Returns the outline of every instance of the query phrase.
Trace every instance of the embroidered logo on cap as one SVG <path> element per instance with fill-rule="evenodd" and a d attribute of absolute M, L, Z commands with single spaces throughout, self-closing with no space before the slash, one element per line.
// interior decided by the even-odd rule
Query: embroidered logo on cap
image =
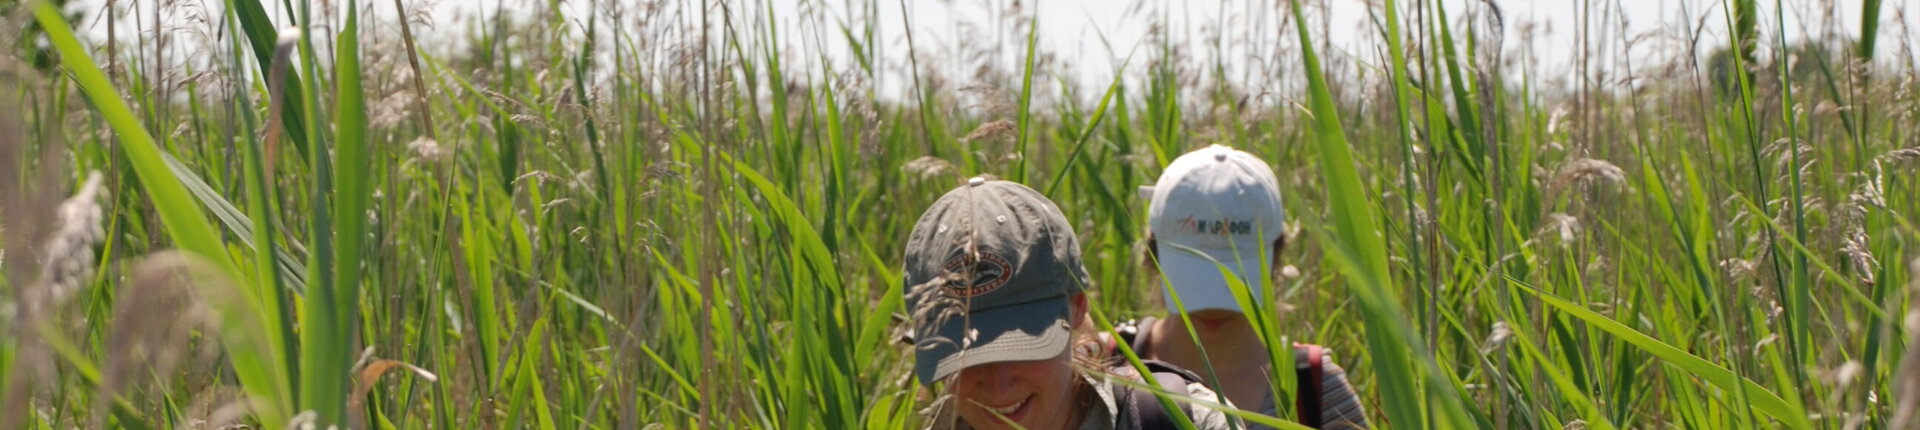
<path fill-rule="evenodd" d="M 1190 215 L 1177 221 L 1178 225 L 1187 233 L 1225 236 L 1234 235 L 1250 235 L 1254 233 L 1254 220 L 1250 219 L 1199 219 Z"/>
<path fill-rule="evenodd" d="M 967 266 L 971 264 L 970 280 L 965 283 L 949 283 L 944 288 L 946 294 L 957 297 L 971 297 L 992 292 L 1007 283 L 1013 275 L 1012 266 L 1007 260 L 997 255 L 988 253 L 978 253 L 972 259 L 967 256 L 957 257 L 949 261 L 943 268 L 946 273 L 968 275 Z"/>

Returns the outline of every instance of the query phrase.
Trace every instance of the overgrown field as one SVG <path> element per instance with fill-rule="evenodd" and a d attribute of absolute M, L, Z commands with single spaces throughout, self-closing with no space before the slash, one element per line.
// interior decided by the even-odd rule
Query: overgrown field
<path fill-rule="evenodd" d="M 1581 1 L 1571 79 L 1544 71 L 1492 2 L 1382 1 L 1363 29 L 1326 21 L 1323 7 L 1263 0 L 1243 25 L 1194 45 L 1157 26 L 1140 47 L 1114 46 L 1111 82 L 1077 83 L 1054 54 L 1033 49 L 1041 27 L 1082 17 L 1037 16 L 1017 3 L 986 2 L 999 34 L 961 42 L 962 52 L 930 48 L 926 39 L 882 37 L 881 10 L 932 9 L 915 1 L 802 2 L 791 17 L 764 2 L 488 2 L 476 19 L 435 18 L 439 6 L 404 1 L 164 2 L 114 14 L 29 0 L 0 2 L 0 237 L 0 428 L 276 428 L 313 424 L 360 428 L 899 428 L 920 427 L 927 397 L 909 376 L 911 346 L 899 344 L 903 239 L 922 210 L 946 190 L 979 173 L 1027 183 L 1057 201 L 1081 235 L 1101 326 L 1151 312 L 1158 291 L 1144 254 L 1145 202 L 1134 194 L 1176 155 L 1212 142 L 1249 150 L 1276 166 L 1295 227 L 1257 320 L 1271 336 L 1335 347 L 1381 428 L 1458 428 L 1920 428 L 1920 270 L 1920 39 L 1900 25 L 1915 3 L 1859 0 L 1866 17 L 1800 16 L 1819 31 L 1806 41 L 1782 35 L 1788 15 L 1834 2 L 1683 1 L 1689 21 L 1650 35 L 1624 32 L 1621 2 Z M 1324 43 L 1330 31 L 1366 32 L 1379 45 L 1353 50 Z M 1166 19 L 1180 3 L 1139 4 L 1141 20 Z M 74 36 L 74 24 L 113 28 L 106 39 Z M 906 43 L 905 59 L 880 53 Z"/>

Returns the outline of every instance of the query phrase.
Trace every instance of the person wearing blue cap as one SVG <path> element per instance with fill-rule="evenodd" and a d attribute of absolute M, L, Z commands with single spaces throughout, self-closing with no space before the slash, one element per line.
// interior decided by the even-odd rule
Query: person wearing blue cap
<path fill-rule="evenodd" d="M 1235 296 L 1234 284 L 1244 285 L 1254 307 L 1267 304 L 1265 282 L 1284 245 L 1285 213 L 1277 178 L 1269 165 L 1251 154 L 1225 146 L 1213 145 L 1183 155 L 1172 162 L 1152 187 L 1143 187 L 1140 193 L 1149 197 L 1149 252 L 1160 274 L 1164 305 L 1170 314 L 1185 308 L 1192 331 L 1177 314 L 1162 318 L 1148 318 L 1119 327 L 1122 338 L 1142 358 L 1164 361 L 1188 369 L 1208 369 L 1200 351 L 1203 347 L 1220 382 L 1215 388 L 1235 404 L 1276 416 L 1279 406 L 1272 391 L 1269 353 Z M 1296 421 L 1321 429 L 1367 428 L 1365 413 L 1358 397 L 1328 349 L 1308 344 L 1297 344 L 1293 347 L 1296 365 Z"/>
<path fill-rule="evenodd" d="M 1182 403 L 1178 412 L 1165 410 L 1152 394 L 1114 383 L 1111 378 L 1149 380 L 1090 352 L 1100 348 L 1076 348 L 1076 332 L 1085 322 L 1089 276 L 1083 266 L 1077 237 L 1057 207 L 1033 189 L 1011 182 L 976 178 L 942 196 L 923 214 L 907 238 L 903 296 L 909 309 L 916 380 L 937 394 L 931 426 L 941 428 L 1061 430 L 1066 429 L 1172 429 L 1171 414 L 1180 413 L 1201 430 L 1228 429 L 1230 419 L 1214 408 Z M 1150 366 L 1151 378 L 1167 391 L 1197 399 L 1220 398 L 1189 373 L 1171 368 Z"/>

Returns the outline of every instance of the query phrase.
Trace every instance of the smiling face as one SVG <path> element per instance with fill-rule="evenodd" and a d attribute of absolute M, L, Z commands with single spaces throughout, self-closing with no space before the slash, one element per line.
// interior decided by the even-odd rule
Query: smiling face
<path fill-rule="evenodd" d="M 1057 358 L 1044 360 L 994 363 L 970 367 L 962 370 L 957 374 L 952 390 L 958 404 L 959 416 L 977 430 L 1023 428 L 1035 430 L 1066 429 L 1075 414 L 1075 375 L 1069 353 L 1064 350 Z M 1020 427 L 1009 425 L 1009 420 Z"/>
<path fill-rule="evenodd" d="M 960 370 L 947 385 L 956 400 L 959 417 L 974 428 L 983 430 L 1023 428 L 1033 430 L 1068 429 L 1085 411 L 1078 410 L 1081 394 L 1071 353 L 1072 348 L 1068 347 L 1051 359 L 994 363 L 972 366 Z M 1086 312 L 1087 301 L 1084 294 L 1076 294 L 1070 297 L 1070 320 L 1078 326 Z"/>

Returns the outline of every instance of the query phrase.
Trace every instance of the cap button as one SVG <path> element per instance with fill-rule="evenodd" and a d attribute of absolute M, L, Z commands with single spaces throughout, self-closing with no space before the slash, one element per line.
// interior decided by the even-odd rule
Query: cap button
<path fill-rule="evenodd" d="M 1219 152 L 1214 154 L 1214 159 L 1217 161 L 1226 161 L 1228 157 L 1228 153 L 1224 152 Z"/>
<path fill-rule="evenodd" d="M 968 180 L 968 186 L 978 186 L 987 182 L 984 177 L 980 177 L 976 176 Z"/>

